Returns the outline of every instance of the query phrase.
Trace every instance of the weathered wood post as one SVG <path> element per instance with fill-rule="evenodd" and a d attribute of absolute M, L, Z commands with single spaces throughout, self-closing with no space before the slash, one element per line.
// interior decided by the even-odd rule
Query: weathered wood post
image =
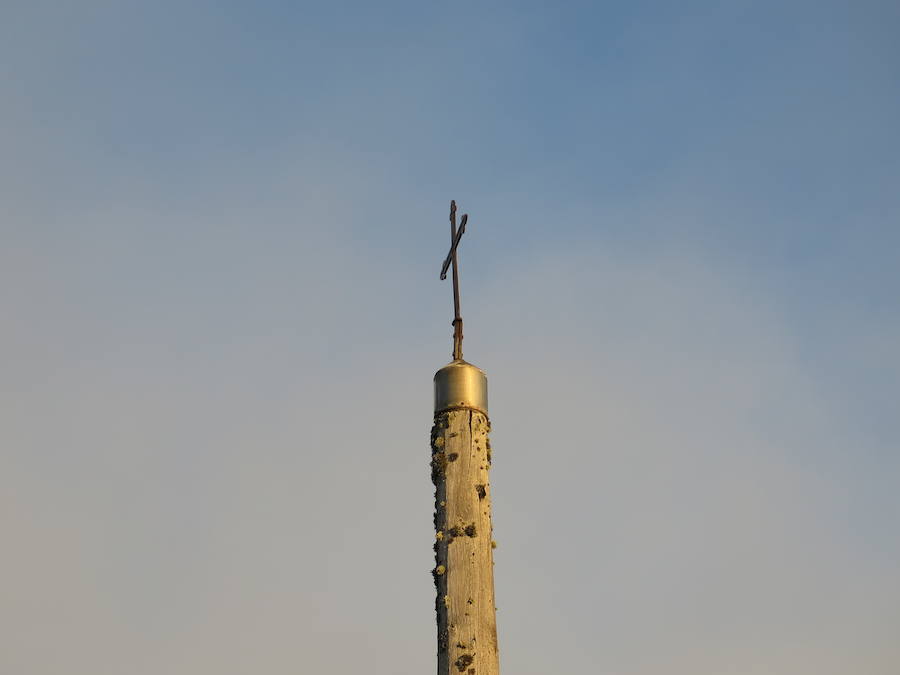
<path fill-rule="evenodd" d="M 436 589 L 438 675 L 498 675 L 499 667 L 493 581 L 493 549 L 489 471 L 491 463 L 486 375 L 482 370 L 462 359 L 462 320 L 460 315 L 456 251 L 468 217 L 463 216 L 458 233 L 455 221 L 455 203 L 451 202 L 451 247 L 440 276 L 444 279 L 448 266 L 453 265 L 454 306 L 455 312 L 453 361 L 436 372 L 434 379 L 435 417 L 431 434 L 432 478 L 435 488 L 435 566 L 433 573 Z"/>

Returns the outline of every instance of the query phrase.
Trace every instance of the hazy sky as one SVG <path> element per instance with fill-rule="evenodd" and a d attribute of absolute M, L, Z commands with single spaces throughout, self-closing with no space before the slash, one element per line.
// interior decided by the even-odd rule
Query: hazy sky
<path fill-rule="evenodd" d="M 435 664 L 429 438 L 432 373 L 450 359 L 451 288 L 437 276 L 448 245 L 447 208 L 452 197 L 471 215 L 460 260 L 466 357 L 489 372 L 493 426 L 496 576 L 501 664 L 507 675 L 595 673 L 606 675 L 896 675 L 900 670 L 900 49 L 900 4 L 891 1 L 565 2 L 348 3 L 4 0 L 0 9 L 0 672 L 12 675 L 230 675 L 284 673 L 422 675 Z"/>

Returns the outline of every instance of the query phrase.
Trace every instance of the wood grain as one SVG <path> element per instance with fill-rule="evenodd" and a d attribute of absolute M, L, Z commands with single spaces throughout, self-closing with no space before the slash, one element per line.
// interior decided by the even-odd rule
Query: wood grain
<path fill-rule="evenodd" d="M 489 436 L 490 424 L 484 412 L 468 409 L 459 409 L 437 414 L 432 432 L 432 477 L 435 487 L 436 565 L 433 572 L 437 591 L 436 604 L 438 636 L 438 675 L 499 675 L 499 669 L 493 577 L 493 547 L 489 474 L 491 455 Z"/>

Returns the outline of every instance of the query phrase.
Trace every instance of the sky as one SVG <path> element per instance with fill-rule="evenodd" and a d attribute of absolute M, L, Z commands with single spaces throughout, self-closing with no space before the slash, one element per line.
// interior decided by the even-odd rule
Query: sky
<path fill-rule="evenodd" d="M 20 675 L 227 675 L 311 672 L 417 675 L 435 668 L 430 477 L 431 375 L 451 358 L 451 288 L 437 276 L 449 243 L 448 200 L 470 215 L 459 256 L 466 358 L 488 371 L 492 422 L 495 567 L 501 666 L 507 674 L 895 675 L 900 669 L 900 310 L 900 4 L 885 1 L 487 2 L 428 3 L 3 0 L 0 4 L 0 525 L 0 671 Z"/>

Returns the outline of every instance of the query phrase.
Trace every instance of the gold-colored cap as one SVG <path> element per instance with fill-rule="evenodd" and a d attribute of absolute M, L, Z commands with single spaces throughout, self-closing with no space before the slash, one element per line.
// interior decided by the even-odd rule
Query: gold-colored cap
<path fill-rule="evenodd" d="M 488 409 L 487 388 L 487 378 L 485 373 L 479 368 L 461 359 L 457 359 L 437 371 L 434 378 L 435 404 L 434 408 L 435 412 L 456 408 L 472 408 L 487 414 Z"/>

